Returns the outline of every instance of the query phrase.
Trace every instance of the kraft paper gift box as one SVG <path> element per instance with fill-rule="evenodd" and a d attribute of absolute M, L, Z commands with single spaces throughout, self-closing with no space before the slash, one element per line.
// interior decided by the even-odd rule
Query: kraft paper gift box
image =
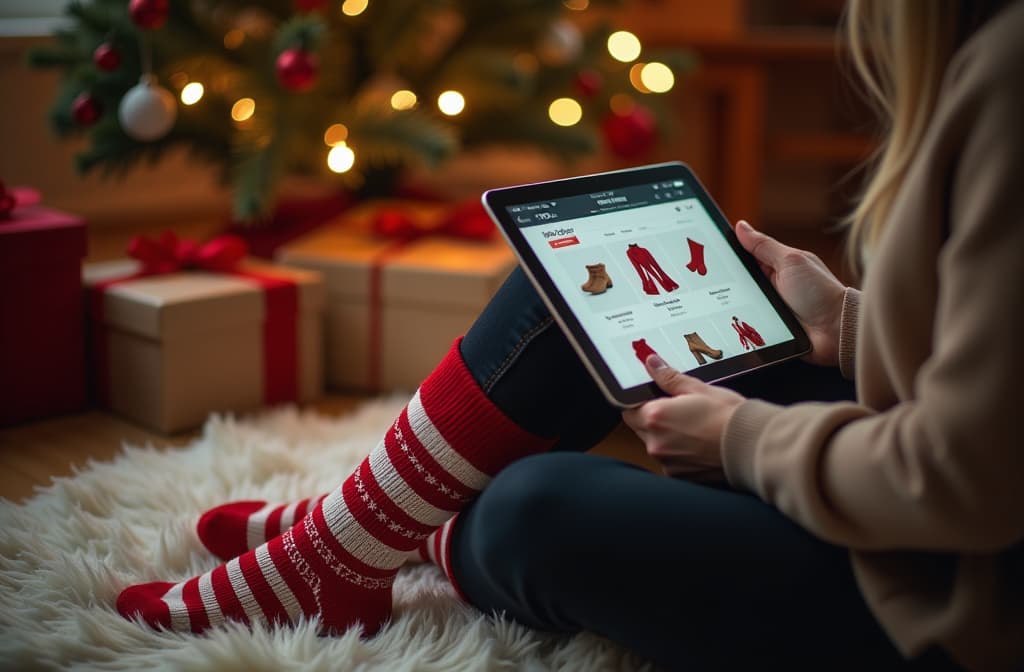
<path fill-rule="evenodd" d="M 427 222 L 441 219 L 450 206 L 399 203 L 359 206 L 324 227 L 281 248 L 276 260 L 287 265 L 316 270 L 324 274 L 327 290 L 326 329 L 326 381 L 331 388 L 372 390 L 414 390 L 447 352 L 455 338 L 465 333 L 515 266 L 515 256 L 496 232 L 490 240 L 467 240 L 437 233 L 413 240 L 389 239 L 373 235 L 372 220 L 383 210 L 398 209 Z"/>
<path fill-rule="evenodd" d="M 86 253 L 86 223 L 78 216 L 34 204 L 39 195 L 28 189 L 16 189 L 6 193 L 0 184 L 0 196 L 8 197 L 7 207 L 14 206 L 6 216 L 0 213 L 0 382 L 0 427 L 82 409 L 86 399 L 84 364 L 83 310 L 80 279 L 82 260 Z"/>
<path fill-rule="evenodd" d="M 324 287 L 320 274 L 247 260 L 239 266 L 238 273 L 189 270 L 122 280 L 140 268 L 134 259 L 86 265 L 83 277 L 89 293 L 92 340 L 91 348 L 99 402 L 116 412 L 160 432 L 171 433 L 201 425 L 211 412 L 247 412 L 272 403 L 313 401 L 322 394 L 322 342 Z M 290 299 L 274 300 L 265 285 L 281 285 L 295 286 Z"/>

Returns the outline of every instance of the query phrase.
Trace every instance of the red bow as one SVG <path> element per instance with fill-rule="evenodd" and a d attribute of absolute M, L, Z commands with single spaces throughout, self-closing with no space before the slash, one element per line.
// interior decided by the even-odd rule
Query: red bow
<path fill-rule="evenodd" d="M 480 203 L 475 201 L 469 201 L 455 207 L 439 223 L 430 225 L 418 221 L 407 213 L 396 210 L 382 210 L 374 217 L 372 225 L 374 235 L 384 238 L 391 238 L 409 241 L 429 236 L 438 235 L 474 240 L 490 240 L 495 232 L 494 224 Z"/>
<path fill-rule="evenodd" d="M 222 272 L 233 271 L 245 257 L 248 251 L 245 241 L 238 236 L 230 235 L 223 235 L 201 244 L 193 240 L 179 239 L 173 231 L 165 231 L 156 239 L 139 236 L 133 237 L 128 246 L 128 254 L 142 263 L 141 273 L 149 275 L 170 273 L 185 269 L 199 269 Z"/>
<path fill-rule="evenodd" d="M 33 189 L 22 187 L 16 187 L 10 190 L 7 189 L 2 181 L 0 181 L 0 220 L 9 219 L 15 207 L 22 207 L 34 205 L 39 202 L 39 193 Z"/>

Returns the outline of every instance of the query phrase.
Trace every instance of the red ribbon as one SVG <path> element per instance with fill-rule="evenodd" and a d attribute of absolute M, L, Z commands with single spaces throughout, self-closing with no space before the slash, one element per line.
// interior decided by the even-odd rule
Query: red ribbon
<path fill-rule="evenodd" d="M 10 219 L 15 208 L 29 206 L 37 204 L 40 199 L 39 192 L 33 189 L 24 187 L 16 187 L 10 190 L 7 189 L 3 181 L 0 181 L 0 223 Z"/>
<path fill-rule="evenodd" d="M 391 239 L 395 242 L 384 249 L 371 260 L 369 291 L 369 357 L 368 386 L 372 392 L 380 389 L 382 357 L 383 323 L 382 306 L 382 271 L 390 259 L 411 243 L 426 237 L 443 236 L 467 240 L 488 241 L 494 237 L 496 227 L 478 200 L 463 202 L 453 208 L 437 223 L 415 218 L 402 210 L 381 209 L 372 220 L 372 230 L 375 237 Z"/>
<path fill-rule="evenodd" d="M 238 268 L 248 252 L 245 240 L 233 235 L 219 236 L 204 244 L 181 238 L 169 230 L 155 239 L 138 236 L 133 237 L 128 246 L 128 254 L 141 263 L 140 271 L 97 283 L 92 288 L 91 300 L 97 391 L 103 404 L 109 405 L 110 391 L 108 357 L 103 320 L 103 294 L 109 287 L 145 277 L 172 273 L 184 270 L 203 270 L 234 275 L 253 281 L 263 289 L 265 308 L 263 328 L 263 346 L 264 402 L 270 404 L 296 400 L 298 396 L 298 286 L 291 280 Z"/>

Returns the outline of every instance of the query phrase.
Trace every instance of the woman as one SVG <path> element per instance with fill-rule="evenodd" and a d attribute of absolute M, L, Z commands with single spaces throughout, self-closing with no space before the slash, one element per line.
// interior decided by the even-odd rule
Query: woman
<path fill-rule="evenodd" d="M 479 320 L 426 381 L 371 455 L 338 489 L 321 499 L 279 507 L 241 502 L 204 515 L 199 532 L 212 550 L 233 560 L 211 572 L 178 584 L 156 583 L 130 587 L 117 600 L 121 613 L 173 629 L 199 631 L 228 619 L 284 621 L 317 614 L 328 632 L 360 625 L 370 634 L 389 618 L 391 580 L 408 555 L 427 547 L 470 603 L 549 631 L 593 630 L 671 667 L 694 669 L 788 664 L 873 669 L 904 665 L 1010 670 L 1024 663 L 1024 499 L 1017 490 L 1024 468 L 1015 418 L 1024 363 L 1017 336 L 1024 331 L 1024 285 L 1018 273 L 1024 241 L 1024 2 L 853 0 L 848 27 L 858 68 L 889 122 L 888 138 L 864 197 L 852 217 L 851 251 L 869 260 L 861 292 L 843 287 L 816 257 L 776 242 L 741 222 L 736 232 L 797 314 L 813 341 L 809 362 L 779 366 L 725 387 L 707 386 L 672 369 L 654 355 L 645 362 L 653 379 L 671 396 L 621 414 L 673 478 L 665 478 L 609 459 L 581 454 L 619 422 L 620 414 L 605 403 L 521 272 L 515 272 Z M 858 401 L 838 401 L 851 391 L 826 366 L 856 380 Z"/>

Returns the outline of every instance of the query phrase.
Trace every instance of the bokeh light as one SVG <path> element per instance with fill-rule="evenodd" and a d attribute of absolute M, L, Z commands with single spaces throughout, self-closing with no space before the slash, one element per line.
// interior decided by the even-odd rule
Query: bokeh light
<path fill-rule="evenodd" d="M 557 125 L 566 127 L 574 125 L 580 121 L 582 117 L 582 107 L 576 100 L 566 97 L 555 99 L 550 105 L 548 110 L 550 119 Z"/>
<path fill-rule="evenodd" d="M 611 34 L 607 41 L 607 48 L 612 57 L 622 62 L 628 63 L 637 59 L 642 51 L 642 47 L 639 39 L 633 33 L 626 31 L 618 31 Z"/>

